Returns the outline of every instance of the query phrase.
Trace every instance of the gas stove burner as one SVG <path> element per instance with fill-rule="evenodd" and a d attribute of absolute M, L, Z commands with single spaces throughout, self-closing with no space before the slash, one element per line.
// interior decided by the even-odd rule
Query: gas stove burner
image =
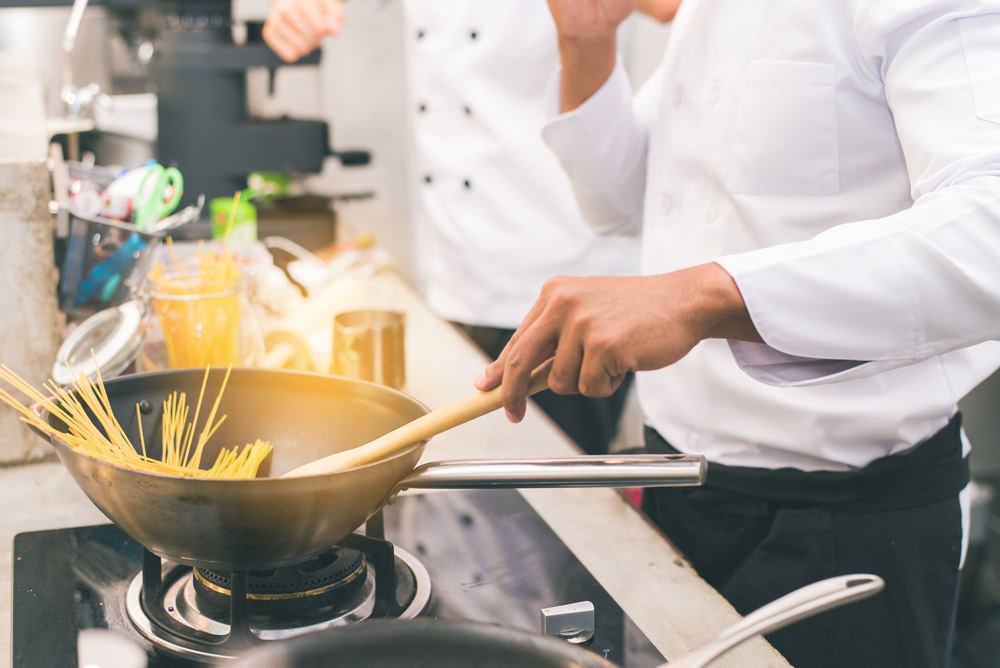
<path fill-rule="evenodd" d="M 247 574 L 246 593 L 248 611 L 251 615 L 264 614 L 271 616 L 300 614 L 336 606 L 343 606 L 362 597 L 357 595 L 362 588 L 373 595 L 373 589 L 367 581 L 367 562 L 362 552 L 345 548 L 334 548 L 310 560 L 288 567 L 252 571 Z M 213 609 L 227 615 L 231 606 L 231 579 L 230 574 L 207 569 L 195 568 L 192 583 L 198 599 L 198 608 L 207 612 Z"/>
<path fill-rule="evenodd" d="M 430 578 L 426 569 L 412 554 L 383 541 L 354 536 L 352 542 L 362 541 L 361 550 L 338 547 L 308 561 L 289 567 L 235 574 L 245 580 L 245 597 L 232 601 L 232 577 L 216 571 L 164 563 L 162 575 L 156 565 L 160 560 L 152 555 L 145 556 L 143 570 L 133 579 L 125 596 L 128 616 L 138 631 L 158 647 L 178 656 L 206 661 L 228 660 L 263 642 L 287 638 L 330 627 L 345 625 L 368 619 L 391 618 L 411 619 L 422 613 L 430 599 Z"/>
<path fill-rule="evenodd" d="M 375 571 L 375 593 L 370 620 L 388 616 L 387 608 L 404 618 L 432 618 L 477 620 L 529 631 L 538 629 L 540 609 L 590 600 L 596 610 L 594 638 L 587 647 L 621 668 L 652 668 L 666 661 L 608 592 L 516 490 L 492 490 L 461 490 L 431 494 L 401 495 L 378 515 L 381 527 L 370 521 L 363 534 L 339 541 L 342 547 L 364 553 L 366 564 L 364 582 Z M 140 545 L 113 524 L 18 533 L 14 538 L 11 564 L 11 650 L 6 658 L 19 668 L 47 668 L 77 665 L 81 632 L 108 630 L 142 646 L 149 668 L 192 668 L 225 665 L 236 650 L 217 644 L 233 627 L 229 613 L 216 619 L 206 614 L 181 622 L 164 607 L 163 596 L 170 588 L 174 609 L 192 599 L 199 605 L 191 568 L 166 562 L 143 552 Z M 251 614 L 252 599 L 246 602 L 243 619 L 253 633 L 271 637 L 295 632 L 296 615 Z M 248 573 L 226 584 L 229 591 L 252 590 Z M 380 564 L 392 564 L 392 595 L 387 595 Z M 147 582 L 135 575 L 148 562 L 150 574 Z M 324 620 L 314 617 L 297 623 L 321 624 Z M 191 638 L 201 633 L 206 645 Z M 254 634 L 253 643 L 268 643 Z M 375 541 L 372 536 L 386 537 L 389 541 Z M 433 596 L 426 573 L 433 579 Z"/>

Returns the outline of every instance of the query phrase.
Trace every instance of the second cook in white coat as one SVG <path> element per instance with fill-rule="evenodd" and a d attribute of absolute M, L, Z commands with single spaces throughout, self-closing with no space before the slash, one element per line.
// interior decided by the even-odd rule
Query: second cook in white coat
<path fill-rule="evenodd" d="M 545 280 L 554 275 L 623 275 L 639 271 L 639 244 L 633 236 L 596 234 L 582 217 L 566 174 L 540 135 L 546 118 L 540 101 L 558 58 L 555 28 L 546 5 L 536 0 L 475 1 L 465 0 L 404 0 L 409 101 L 413 144 L 410 167 L 416 267 L 420 291 L 436 313 L 461 327 L 492 359 L 496 357 L 538 295 Z M 627 388 L 621 388 L 614 396 L 602 399 L 541 393 L 534 399 L 586 452 L 606 452 L 618 424 Z"/>

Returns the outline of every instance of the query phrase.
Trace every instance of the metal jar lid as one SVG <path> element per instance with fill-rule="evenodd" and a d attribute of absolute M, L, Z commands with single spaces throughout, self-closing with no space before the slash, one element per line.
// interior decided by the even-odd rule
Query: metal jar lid
<path fill-rule="evenodd" d="M 74 371 L 96 381 L 98 368 L 103 378 L 112 378 L 120 374 L 137 356 L 144 342 L 147 311 L 143 300 L 134 300 L 96 313 L 84 321 L 70 333 L 59 349 L 52 370 L 52 381 L 61 386 L 68 386 L 74 382 Z"/>

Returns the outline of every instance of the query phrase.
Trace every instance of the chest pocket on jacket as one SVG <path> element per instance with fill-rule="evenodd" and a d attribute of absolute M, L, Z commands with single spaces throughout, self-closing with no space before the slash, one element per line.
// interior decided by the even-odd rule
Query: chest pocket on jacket
<path fill-rule="evenodd" d="M 968 19 L 960 19 L 956 22 L 959 28 L 965 60 L 969 75 L 977 116 L 984 120 L 1000 123 L 1000 77 L 1000 64 L 994 55 L 995 51 L 985 46 L 996 40 L 996 31 L 1000 18 L 995 18 L 988 23 L 981 17 L 976 17 L 976 21 Z"/>
<path fill-rule="evenodd" d="M 835 99 L 835 70 L 832 64 L 785 61 L 754 61 L 749 64 L 743 92 L 736 106 L 732 130 L 732 153 L 727 176 L 727 187 L 731 192 L 764 195 L 812 195 L 837 193 L 839 188 L 838 132 Z"/>

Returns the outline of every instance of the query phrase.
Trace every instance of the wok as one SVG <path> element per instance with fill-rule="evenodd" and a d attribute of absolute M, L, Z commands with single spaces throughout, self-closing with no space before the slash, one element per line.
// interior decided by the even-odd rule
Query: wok
<path fill-rule="evenodd" d="M 263 646 L 248 653 L 234 663 L 232 668 L 293 668 L 297 666 L 340 668 L 363 666 L 374 668 L 415 668 L 421 666 L 440 668 L 462 668 L 473 665 L 482 668 L 616 668 L 613 664 L 593 652 L 559 639 L 501 626 L 469 621 L 431 619 L 367 621 L 357 625 L 334 628 Z M 660 668 L 700 668 L 747 639 L 770 632 L 819 613 L 875 594 L 885 586 L 883 580 L 876 575 L 854 574 L 830 578 L 804 586 L 758 609 L 724 630 L 708 643 L 672 660 Z"/>
<path fill-rule="evenodd" d="M 706 465 L 702 458 L 664 455 L 582 457 L 559 460 L 463 460 L 427 464 L 413 471 L 424 447 L 424 442 L 373 463 L 332 473 L 288 478 L 275 477 L 300 465 L 364 443 L 427 412 L 426 406 L 401 392 L 371 383 L 332 376 L 280 370 L 233 369 L 219 411 L 228 416 L 206 449 L 205 460 L 213 461 L 219 448 L 265 438 L 276 446 L 268 467 L 271 477 L 243 480 L 185 478 L 131 470 L 82 454 L 55 436 L 50 439 L 61 461 L 87 496 L 119 528 L 156 555 L 181 564 L 233 571 L 253 570 L 293 564 L 309 558 L 336 544 L 371 517 L 401 489 L 412 487 L 647 486 L 694 485 L 702 482 Z M 161 403 L 173 391 L 185 391 L 190 399 L 197 398 L 205 371 L 198 369 L 182 369 L 127 376 L 104 382 L 112 408 L 133 444 L 140 443 L 135 404 L 143 411 L 142 427 L 149 454 L 159 456 Z M 225 369 L 210 372 L 207 396 L 218 388 Z M 37 405 L 33 409 L 55 427 L 61 424 Z"/>

